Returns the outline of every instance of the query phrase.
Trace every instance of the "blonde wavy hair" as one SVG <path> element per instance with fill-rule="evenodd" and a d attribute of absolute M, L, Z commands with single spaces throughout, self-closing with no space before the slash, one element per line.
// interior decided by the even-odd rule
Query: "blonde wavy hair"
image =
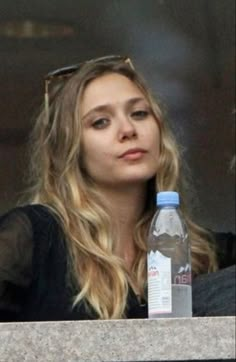
<path fill-rule="evenodd" d="M 106 61 L 102 64 L 94 63 L 85 64 L 82 68 L 67 80 L 63 86 L 54 86 L 50 95 L 51 101 L 49 119 L 42 110 L 32 133 L 31 182 L 31 202 L 46 205 L 57 218 L 65 236 L 68 250 L 68 269 L 70 278 L 76 291 L 73 303 L 74 307 L 84 301 L 86 306 L 93 309 L 99 319 L 125 318 L 128 291 L 132 278 L 141 291 L 141 295 L 145 298 L 146 273 L 147 234 L 155 209 L 155 192 L 165 190 L 175 190 L 180 192 L 182 203 L 181 207 L 186 219 L 191 240 L 192 258 L 192 266 L 194 274 L 215 270 L 217 266 L 215 252 L 210 242 L 207 232 L 192 221 L 187 213 L 184 192 L 186 187 L 183 181 L 180 152 L 161 110 L 141 76 L 127 64 L 123 62 Z M 137 85 L 149 102 L 153 113 L 158 122 L 161 136 L 160 154 L 157 177 L 148 182 L 148 195 L 144 212 L 133 231 L 133 237 L 136 249 L 136 257 L 130 275 L 127 271 L 122 260 L 113 253 L 116 241 L 114 228 L 99 191 L 87 174 L 83 161 L 83 149 L 81 141 L 81 131 L 80 102 L 87 85 L 96 78 L 111 72 L 120 74 L 128 78 Z"/>

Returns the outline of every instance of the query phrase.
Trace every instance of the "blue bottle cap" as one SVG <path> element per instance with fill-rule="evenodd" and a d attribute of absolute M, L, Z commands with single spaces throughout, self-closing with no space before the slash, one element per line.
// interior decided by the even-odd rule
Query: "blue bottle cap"
<path fill-rule="evenodd" d="M 165 192 L 161 192 L 157 193 L 156 202 L 158 207 L 159 206 L 178 206 L 179 204 L 179 196 L 178 192 L 170 191 L 163 191 Z"/>

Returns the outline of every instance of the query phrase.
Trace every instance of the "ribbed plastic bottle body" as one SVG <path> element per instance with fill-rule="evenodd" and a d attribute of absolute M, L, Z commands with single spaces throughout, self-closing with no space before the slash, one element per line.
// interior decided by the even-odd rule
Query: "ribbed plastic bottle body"
<path fill-rule="evenodd" d="M 154 217 L 150 229 L 148 239 L 148 294 L 149 318 L 155 318 L 192 317 L 192 299 L 191 276 L 191 252 L 189 240 L 185 223 L 180 212 L 176 206 L 162 206 L 157 212 Z"/>

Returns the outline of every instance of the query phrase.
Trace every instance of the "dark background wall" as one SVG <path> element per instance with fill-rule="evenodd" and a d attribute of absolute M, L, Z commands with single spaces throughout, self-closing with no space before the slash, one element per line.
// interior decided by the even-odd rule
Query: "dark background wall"
<path fill-rule="evenodd" d="M 27 139 L 34 120 L 34 114 L 43 99 L 43 75 L 52 69 L 82 60 L 107 54 L 128 54 L 133 58 L 137 68 L 141 71 L 169 111 L 169 117 L 177 138 L 184 148 L 184 156 L 191 170 L 194 193 L 193 203 L 195 218 L 204 226 L 223 231 L 235 230 L 235 173 L 229 170 L 229 164 L 235 152 L 235 123 L 234 119 L 235 71 L 235 0 L 101 0 L 96 2 L 92 0 L 33 0 L 9 1 L 0 0 L 0 129 L 0 214 L 15 205 L 24 185 L 23 175 L 28 163 L 27 148 Z"/>

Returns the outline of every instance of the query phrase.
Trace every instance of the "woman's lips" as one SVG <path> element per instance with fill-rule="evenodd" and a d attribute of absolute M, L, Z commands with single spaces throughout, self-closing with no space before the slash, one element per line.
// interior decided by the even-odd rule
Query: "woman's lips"
<path fill-rule="evenodd" d="M 131 149 L 127 151 L 120 156 L 120 158 L 127 160 L 137 160 L 143 157 L 143 156 L 146 152 L 145 150 L 141 149 Z"/>
<path fill-rule="evenodd" d="M 126 155 L 122 156 L 122 159 L 129 160 L 137 160 L 143 157 L 144 153 L 145 152 L 141 152 L 139 151 L 137 152 L 125 154 Z"/>

